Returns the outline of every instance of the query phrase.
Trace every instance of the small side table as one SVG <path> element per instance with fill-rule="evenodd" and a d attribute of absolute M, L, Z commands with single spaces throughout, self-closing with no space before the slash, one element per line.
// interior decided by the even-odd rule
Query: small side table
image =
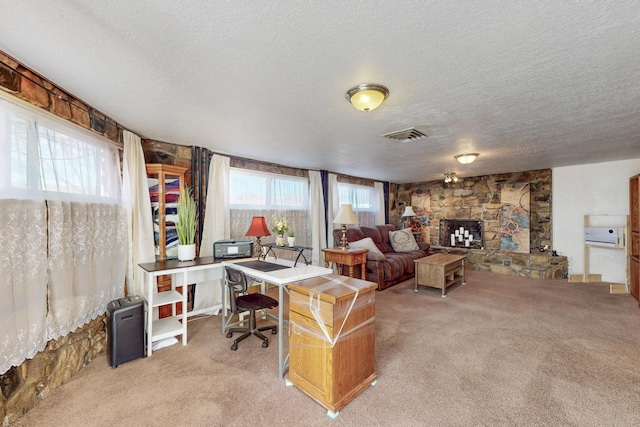
<path fill-rule="evenodd" d="M 366 254 L 368 253 L 368 249 L 350 249 L 352 248 L 342 249 L 338 247 L 331 248 L 322 249 L 324 254 L 325 265 L 328 269 L 330 263 L 332 262 L 338 265 L 344 265 L 349 266 L 349 277 L 353 278 L 354 266 L 360 264 L 361 266 L 361 279 L 365 281 L 366 275 Z"/>

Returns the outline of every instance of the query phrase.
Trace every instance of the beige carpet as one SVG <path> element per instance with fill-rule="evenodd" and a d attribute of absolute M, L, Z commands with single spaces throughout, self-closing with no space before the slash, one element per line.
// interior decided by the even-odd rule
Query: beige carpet
<path fill-rule="evenodd" d="M 274 425 L 300 426 L 640 426 L 640 308 L 631 295 L 612 295 L 607 283 L 582 283 L 521 279 L 470 270 L 466 286 L 451 287 L 446 298 L 441 298 L 439 290 L 423 287 L 415 294 L 412 281 L 376 293 L 376 370 L 379 381 L 344 408 L 336 419 L 328 418 L 325 409 L 294 387 L 287 387 L 277 376 L 277 339 L 265 350 L 257 338 L 241 343 L 236 353 L 229 350 L 230 342 L 220 333 L 220 319 L 215 317 L 189 322 L 189 346 L 177 345 L 156 351 L 153 356 L 110 369 L 105 355 L 95 360 L 72 380 L 55 391 L 14 425 L 21 426 L 226 426 Z"/>

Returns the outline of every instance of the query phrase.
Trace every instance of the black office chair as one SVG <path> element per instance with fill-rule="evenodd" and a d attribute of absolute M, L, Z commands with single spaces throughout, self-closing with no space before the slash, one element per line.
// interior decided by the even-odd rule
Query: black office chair
<path fill-rule="evenodd" d="M 241 271 L 225 266 L 225 278 L 226 286 L 229 292 L 229 296 L 231 316 L 249 311 L 249 328 L 229 328 L 226 335 L 227 338 L 232 338 L 233 333 L 243 333 L 240 337 L 236 338 L 231 346 L 231 350 L 237 350 L 238 343 L 252 334 L 263 340 L 262 347 L 268 347 L 268 338 L 261 333 L 262 331 L 271 330 L 271 334 L 277 334 L 277 326 L 273 325 L 256 328 L 256 310 L 270 309 L 278 307 L 278 301 L 266 295 L 258 293 L 246 293 L 248 290 L 248 281 L 246 275 Z M 224 312 L 222 316 L 227 316 Z"/>

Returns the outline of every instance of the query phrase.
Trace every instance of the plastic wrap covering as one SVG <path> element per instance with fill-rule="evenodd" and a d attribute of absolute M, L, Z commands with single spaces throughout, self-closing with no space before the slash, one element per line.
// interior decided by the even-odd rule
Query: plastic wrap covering
<path fill-rule="evenodd" d="M 375 329 L 375 283 L 344 276 L 328 275 L 289 285 L 290 295 L 289 381 L 328 409 L 330 413 L 336 413 L 377 379 L 374 371 Z"/>

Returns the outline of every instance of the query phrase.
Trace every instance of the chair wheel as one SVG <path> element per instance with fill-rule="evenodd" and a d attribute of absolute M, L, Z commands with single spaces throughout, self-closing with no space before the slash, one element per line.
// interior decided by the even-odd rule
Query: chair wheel
<path fill-rule="evenodd" d="M 268 341 L 269 340 L 265 339 L 262 344 L 263 349 L 264 348 L 268 347 Z"/>
<path fill-rule="evenodd" d="M 271 334 L 277 334 L 277 329 L 275 328 L 271 330 Z"/>
<path fill-rule="evenodd" d="M 233 345 L 230 347 L 232 351 L 236 351 L 237 349 L 237 343 L 233 343 L 235 344 L 231 344 Z"/>
<path fill-rule="evenodd" d="M 228 338 L 232 338 L 232 332 L 227 332 L 226 337 Z"/>

